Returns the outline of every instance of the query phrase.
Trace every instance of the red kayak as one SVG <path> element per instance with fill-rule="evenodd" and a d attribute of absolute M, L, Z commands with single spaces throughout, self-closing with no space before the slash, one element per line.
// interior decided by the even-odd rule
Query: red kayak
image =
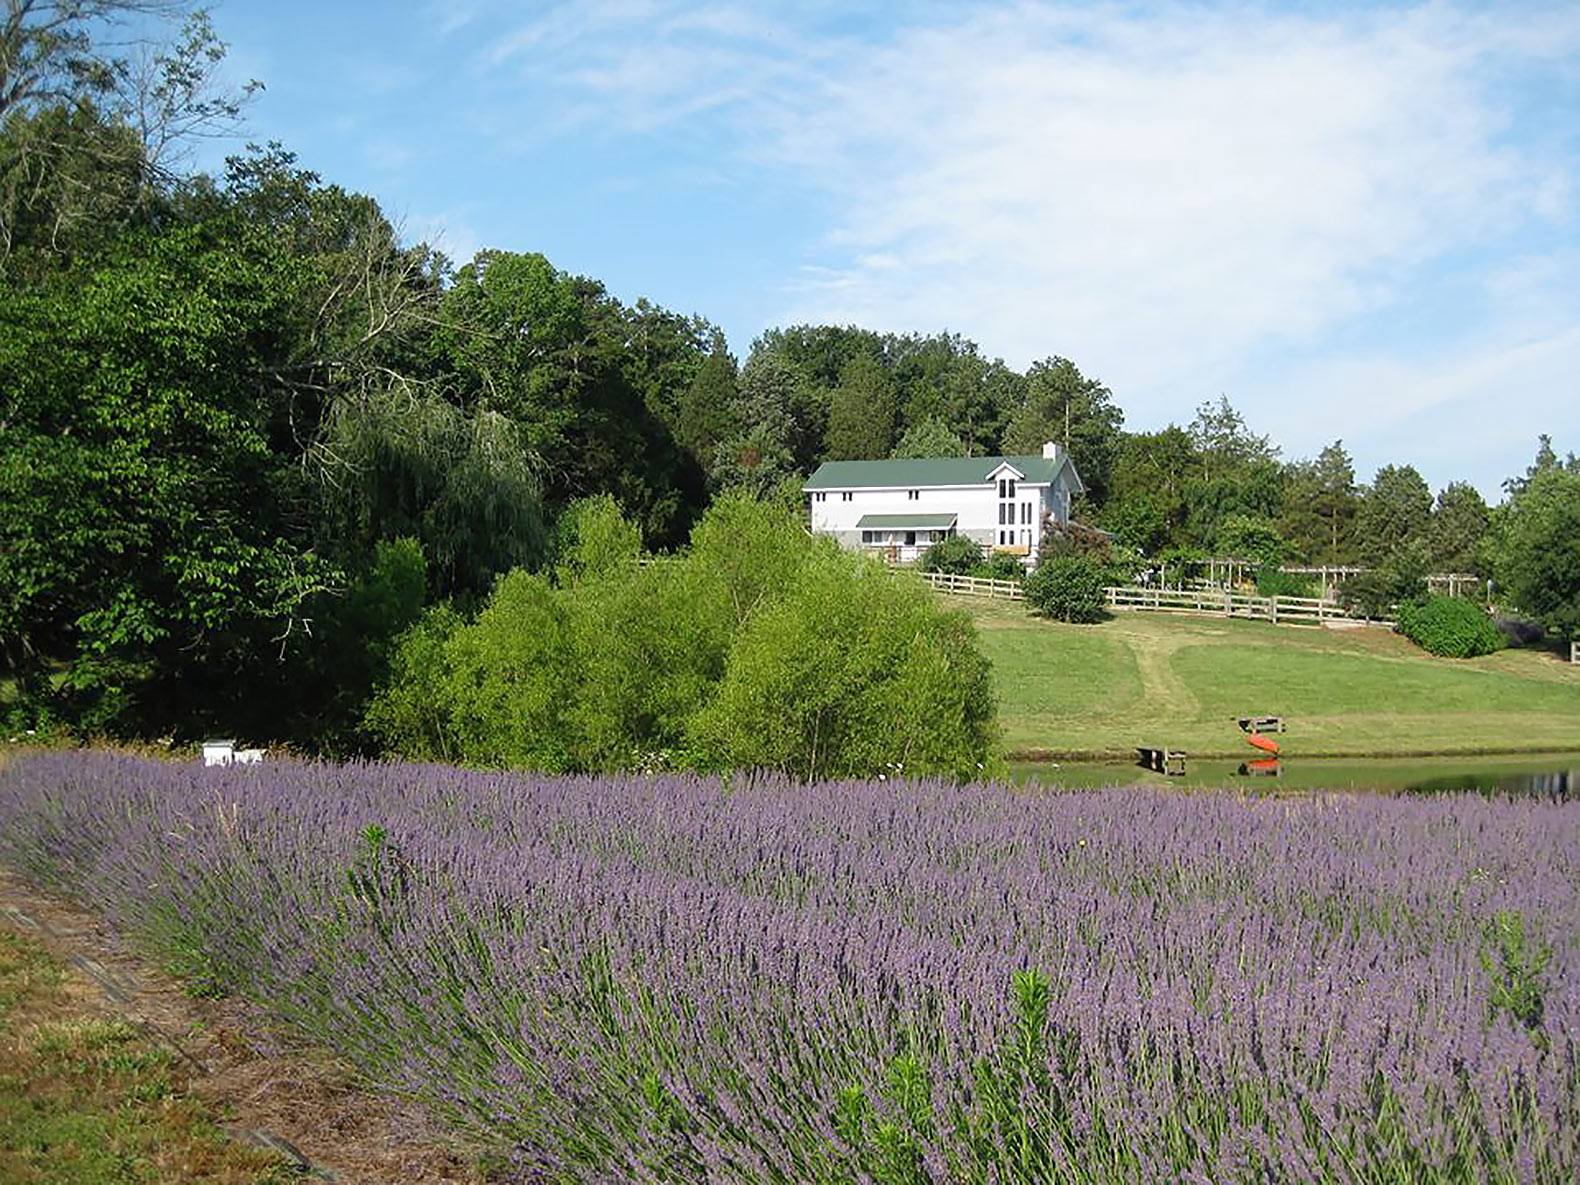
<path fill-rule="evenodd" d="M 1246 738 L 1249 744 L 1268 753 L 1276 755 L 1280 751 L 1277 743 L 1271 739 L 1258 733 L 1251 733 Z"/>

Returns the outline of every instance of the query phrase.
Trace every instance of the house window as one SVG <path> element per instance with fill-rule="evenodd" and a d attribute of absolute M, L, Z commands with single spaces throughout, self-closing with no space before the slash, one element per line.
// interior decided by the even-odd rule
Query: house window
<path fill-rule="evenodd" d="M 1007 496 L 1006 494 L 1007 484 L 1006 479 L 1000 478 L 998 484 L 998 495 L 1001 499 Z"/>
<path fill-rule="evenodd" d="M 874 541 L 874 532 L 870 530 L 862 530 L 862 542 L 865 544 L 872 544 Z"/>
<path fill-rule="evenodd" d="M 908 493 L 908 500 L 919 500 L 919 490 L 910 490 Z"/>
<path fill-rule="evenodd" d="M 843 502 L 849 502 L 853 500 L 853 492 L 843 492 L 841 496 Z"/>
<path fill-rule="evenodd" d="M 1007 497 L 1011 499 L 1015 498 L 1016 494 L 1016 483 L 1015 479 L 1008 479 L 1007 484 Z"/>
<path fill-rule="evenodd" d="M 813 495 L 815 501 L 821 502 L 826 500 L 826 493 L 822 492 L 818 492 Z"/>
<path fill-rule="evenodd" d="M 1021 521 L 1023 525 L 1031 524 L 1032 504 L 1028 502 L 1022 504 L 1022 514 Z"/>

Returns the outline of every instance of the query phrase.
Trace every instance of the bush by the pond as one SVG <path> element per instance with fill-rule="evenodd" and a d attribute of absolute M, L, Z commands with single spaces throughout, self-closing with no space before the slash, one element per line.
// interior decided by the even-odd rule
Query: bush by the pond
<path fill-rule="evenodd" d="M 1238 794 L 1094 791 L 1032 796 L 1000 786 L 865 781 L 803 785 L 777 777 L 543 777 L 433 766 L 280 764 L 207 770 L 89 752 L 14 759 L 0 769 L 0 861 L 94 908 L 168 960 L 200 971 L 206 986 L 253 1000 L 387 1089 L 423 1102 L 480 1140 L 509 1182 L 777 1185 L 1016 1185 L 1193 1182 L 1510 1182 L 1569 1185 L 1580 1178 L 1580 814 L 1574 805 L 1451 798 L 1291 798 L 1274 809 Z"/>
<path fill-rule="evenodd" d="M 1035 611 L 1056 620 L 1079 623 L 1090 623 L 1102 620 L 1106 614 L 1106 598 L 1104 590 L 1109 578 L 1109 570 L 1106 564 L 1083 555 L 1065 555 L 1044 559 L 1024 581 L 1025 599 Z"/>
<path fill-rule="evenodd" d="M 1446 657 L 1465 658 L 1488 654 L 1503 648 L 1506 643 L 1503 633 L 1483 609 L 1460 597 L 1434 596 L 1425 600 L 1403 604 L 1398 609 L 1396 627 L 1399 632 L 1432 654 Z"/>

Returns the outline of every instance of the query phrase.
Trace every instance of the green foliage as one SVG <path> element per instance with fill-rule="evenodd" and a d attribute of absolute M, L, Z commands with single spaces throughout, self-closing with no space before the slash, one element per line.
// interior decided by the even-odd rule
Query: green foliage
<path fill-rule="evenodd" d="M 941 420 L 934 417 L 929 417 L 913 424 L 908 428 L 890 453 L 891 457 L 899 459 L 920 459 L 950 457 L 960 457 L 968 455 L 966 443 Z"/>
<path fill-rule="evenodd" d="M 212 718 L 232 671 L 300 630 L 308 599 L 331 585 L 335 575 L 293 527 L 287 481 L 271 442 L 267 344 L 285 326 L 300 273 L 260 235 L 229 238 L 206 226 L 126 239 L 112 254 L 11 294 L 0 347 L 0 640 L 29 693 L 39 693 L 37 656 L 45 652 L 75 659 L 66 684 L 80 725 L 120 732 L 197 729 Z"/>
<path fill-rule="evenodd" d="M 1468 601 L 1458 597 L 1434 596 L 1423 601 L 1407 602 L 1398 607 L 1396 630 L 1429 652 L 1443 657 L 1466 658 L 1492 653 L 1505 647 L 1506 639 L 1485 611 Z"/>
<path fill-rule="evenodd" d="M 1432 566 L 1439 572 L 1482 574 L 1481 559 L 1482 542 L 1489 528 L 1490 512 L 1480 493 L 1468 483 L 1454 482 L 1438 493 L 1429 533 L 1429 545 Z"/>
<path fill-rule="evenodd" d="M 1495 526 L 1495 574 L 1503 598 L 1513 607 L 1541 621 L 1549 631 L 1571 637 L 1580 636 L 1580 466 L 1553 464 L 1534 472 L 1499 511 Z"/>
<path fill-rule="evenodd" d="M 1355 562 L 1354 533 L 1359 504 L 1352 462 L 1341 441 L 1336 441 L 1324 448 L 1315 460 L 1295 463 L 1287 468 L 1282 504 L 1279 513 L 1279 528 L 1295 557 L 1306 563 L 1345 565 Z"/>
<path fill-rule="evenodd" d="M 452 726 L 451 690 L 452 671 L 447 652 L 449 641 L 462 628 L 463 619 L 445 603 L 428 609 L 419 621 L 399 638 L 390 657 L 389 675 L 369 704 L 364 721 L 365 730 L 386 748 L 415 760 L 455 760 L 460 754 Z"/>
<path fill-rule="evenodd" d="M 1348 577 L 1338 588 L 1338 600 L 1347 610 L 1368 618 L 1383 619 L 1392 616 L 1399 606 L 1424 599 L 1427 593 L 1425 577 L 1427 570 L 1424 547 L 1417 545 L 1402 548 L 1380 567 Z"/>
<path fill-rule="evenodd" d="M 1545 986 L 1543 978 L 1554 953 L 1550 945 L 1532 940 L 1522 915 L 1513 911 L 1500 911 L 1488 925 L 1486 939 L 1480 954 L 1481 964 L 1489 979 L 1488 1013 L 1490 1019 L 1503 1011 L 1515 1022 L 1534 1033 L 1541 1029 L 1545 1012 Z"/>
<path fill-rule="evenodd" d="M 963 575 L 971 575 L 984 564 L 983 550 L 980 544 L 969 536 L 954 534 L 934 543 L 924 551 L 917 561 L 919 571 Z"/>
<path fill-rule="evenodd" d="M 503 578 L 475 623 L 463 624 L 449 611 L 432 612 L 403 638 L 392 662 L 392 677 L 368 709 L 367 728 L 393 749 L 414 757 L 452 757 L 476 764 L 559 770 L 765 765 L 807 776 L 875 774 L 900 763 L 916 771 L 968 775 L 990 759 L 994 712 L 985 662 L 977 652 L 968 619 L 944 614 L 926 590 L 809 536 L 784 509 L 737 495 L 722 497 L 695 528 L 688 553 L 637 565 L 635 530 L 609 498 L 584 502 L 569 517 L 558 585 L 521 571 Z"/>
<path fill-rule="evenodd" d="M 1048 440 L 1065 443 L 1090 497 L 1100 505 L 1106 498 L 1123 416 L 1106 385 L 1083 375 L 1073 362 L 1060 356 L 1036 362 L 1026 374 L 1024 399 L 1007 426 L 1003 443 L 1006 454 L 1037 455 Z"/>
<path fill-rule="evenodd" d="M 891 380 L 879 362 L 870 356 L 858 356 L 845 364 L 831 397 L 825 447 L 822 455 L 827 459 L 880 459 L 888 456 L 894 441 L 896 402 Z"/>
<path fill-rule="evenodd" d="M 1091 623 L 1106 618 L 1106 600 L 1104 589 L 1109 579 L 1106 565 L 1087 557 L 1070 554 L 1046 559 L 1025 579 L 1025 596 L 1028 603 L 1036 612 L 1056 620 L 1077 623 Z"/>
<path fill-rule="evenodd" d="M 471 603 L 485 595 L 501 572 L 542 560 L 547 540 L 536 462 L 515 422 L 486 409 L 468 413 L 429 390 L 394 386 L 344 394 L 329 405 L 311 461 L 321 500 L 324 533 L 335 550 L 350 556 L 364 555 L 381 540 L 407 536 L 417 539 L 431 564 L 434 594 Z"/>
<path fill-rule="evenodd" d="M 1397 467 L 1389 465 L 1379 470 L 1361 502 L 1357 525 L 1360 556 L 1364 562 L 1374 565 L 1386 564 L 1408 547 L 1425 547 L 1432 524 L 1433 498 L 1424 480 L 1412 466 Z"/>
<path fill-rule="evenodd" d="M 1022 581 L 1027 575 L 1026 567 L 1018 556 L 1008 553 L 998 552 L 989 556 L 986 561 L 974 569 L 974 574 L 988 578 L 1004 581 Z"/>
<path fill-rule="evenodd" d="M 993 759 L 994 705 L 988 665 L 977 649 L 969 616 L 943 610 L 927 589 L 862 558 L 825 549 L 816 554 L 781 597 L 750 618 L 731 647 L 725 674 L 716 694 L 688 728 L 691 745 L 704 768 L 774 768 L 807 780 L 869 775 L 888 769 L 969 777 Z"/>
<path fill-rule="evenodd" d="M 556 526 L 559 573 L 562 583 L 624 574 L 640 558 L 642 541 L 639 528 L 624 517 L 612 495 L 602 494 L 573 502 L 562 514 Z"/>
<path fill-rule="evenodd" d="M 1276 565 L 1284 558 L 1285 546 L 1282 538 L 1272 523 L 1266 519 L 1244 514 L 1233 514 L 1224 520 L 1218 528 L 1216 550 L 1220 556 L 1258 560 L 1264 565 Z"/>
<path fill-rule="evenodd" d="M 1120 496 L 1116 494 L 1110 497 L 1101 514 L 1100 522 L 1104 529 L 1112 532 L 1121 547 L 1147 555 L 1153 555 L 1166 546 L 1171 537 L 1171 525 L 1161 499 L 1148 495 Z"/>
<path fill-rule="evenodd" d="M 1258 595 L 1265 597 L 1286 597 L 1307 598 L 1315 596 L 1316 590 L 1309 578 L 1298 574 L 1285 572 L 1275 565 L 1267 564 L 1258 569 L 1256 576 L 1256 586 Z"/>

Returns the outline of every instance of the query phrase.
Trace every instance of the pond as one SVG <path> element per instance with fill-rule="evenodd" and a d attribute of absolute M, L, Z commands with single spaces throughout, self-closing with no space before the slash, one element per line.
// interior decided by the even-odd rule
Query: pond
<path fill-rule="evenodd" d="M 1010 766 L 1013 779 L 1024 784 L 1071 788 L 1142 785 L 1179 786 L 1195 788 L 1228 786 L 1269 792 L 1325 790 L 1406 793 L 1480 793 L 1488 795 L 1580 801 L 1580 752 L 1492 757 L 1453 757 L 1382 759 L 1296 757 L 1274 762 L 1256 762 L 1254 754 L 1244 761 L 1229 759 L 1188 760 L 1184 777 L 1168 777 L 1129 763 L 1017 763 Z"/>

